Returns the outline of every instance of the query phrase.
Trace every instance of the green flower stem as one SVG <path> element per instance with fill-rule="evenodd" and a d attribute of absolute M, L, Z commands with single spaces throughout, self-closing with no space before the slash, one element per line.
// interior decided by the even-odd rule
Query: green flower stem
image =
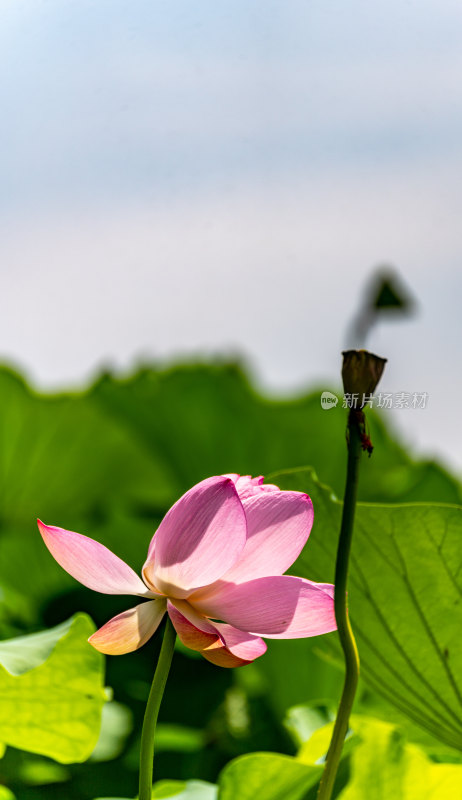
<path fill-rule="evenodd" d="M 145 711 L 141 738 L 139 784 L 139 800 L 151 800 L 152 794 L 153 764 L 154 754 L 154 742 L 157 719 L 172 660 L 176 636 L 176 632 L 167 614 L 164 636 L 158 661 Z"/>
<path fill-rule="evenodd" d="M 318 793 L 318 800 L 330 800 L 333 790 L 345 737 L 348 731 L 349 719 L 357 687 L 359 675 L 359 655 L 348 615 L 347 590 L 348 568 L 357 496 L 359 467 L 362 451 L 361 433 L 364 429 L 364 412 L 351 410 L 348 419 L 348 461 L 342 520 L 337 555 L 335 578 L 335 595 L 334 604 L 339 636 L 344 654 L 346 667 L 344 686 L 325 766 Z"/>

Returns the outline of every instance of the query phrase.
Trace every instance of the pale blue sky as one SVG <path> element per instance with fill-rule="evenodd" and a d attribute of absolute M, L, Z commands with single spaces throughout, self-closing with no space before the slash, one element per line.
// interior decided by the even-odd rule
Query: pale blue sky
<path fill-rule="evenodd" d="M 82 383 L 104 361 L 126 368 L 139 356 L 238 350 L 248 354 L 263 384 L 284 391 L 315 381 L 335 382 L 345 330 L 371 268 L 384 260 L 395 264 L 420 302 L 420 315 L 410 322 L 379 328 L 369 345 L 390 358 L 385 389 L 430 392 L 429 408 L 396 418 L 410 440 L 424 452 L 439 452 L 462 468 L 458 398 L 462 389 L 459 356 L 462 240 L 462 4 L 445 0 L 371 2 L 367 0 L 232 1 L 74 0 L 4 0 L 0 9 L 1 120 L 0 355 L 23 366 L 40 386 L 59 386 Z"/>

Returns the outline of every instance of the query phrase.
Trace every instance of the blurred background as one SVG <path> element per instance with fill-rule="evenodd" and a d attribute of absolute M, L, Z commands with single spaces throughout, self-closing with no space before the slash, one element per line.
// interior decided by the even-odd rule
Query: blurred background
<path fill-rule="evenodd" d="M 415 449 L 438 456 L 460 471 L 462 464 L 458 400 L 461 389 L 460 359 L 462 110 L 460 81 L 462 9 L 457 0 L 392 1 L 374 6 L 364 0 L 320 2 L 211 2 L 125 0 L 16 2 L 5 0 L 0 10 L 1 122 L 0 355 L 26 372 L 36 386 L 48 389 L 83 386 L 104 365 L 127 370 L 138 360 L 186 358 L 199 354 L 242 354 L 260 387 L 287 396 L 316 381 L 320 387 L 336 385 L 346 334 L 372 270 L 383 263 L 395 266 L 416 303 L 414 317 L 375 327 L 366 345 L 389 359 L 383 390 L 429 393 L 426 411 L 394 412 L 394 423 Z"/>
<path fill-rule="evenodd" d="M 167 508 L 197 480 L 223 472 L 262 474 L 308 465 L 340 496 L 344 484 L 345 410 L 322 410 L 321 391 L 340 391 L 340 350 L 363 345 L 389 359 L 380 390 L 428 394 L 425 409 L 394 409 L 369 415 L 375 451 L 361 478 L 360 499 L 379 502 L 418 501 L 461 503 L 462 427 L 459 423 L 462 181 L 462 5 L 454 0 L 393 0 L 380 4 L 357 0 L 223 1 L 149 0 L 4 0 L 0 9 L 1 118 L 0 367 L 0 639 L 57 625 L 78 611 L 87 611 L 98 626 L 126 607 L 126 599 L 96 595 L 79 586 L 56 566 L 36 533 L 35 518 L 94 536 L 138 569 L 144 561 L 147 543 Z M 238 754 L 262 749 L 294 754 L 293 706 L 316 701 L 317 718 L 326 721 L 337 703 L 341 680 L 336 666 L 320 659 L 316 640 L 271 644 L 265 658 L 243 670 L 220 670 L 187 652 L 178 652 L 160 719 L 158 777 L 215 779 L 221 767 Z M 106 682 L 113 691 L 97 752 L 86 765 L 59 765 L 49 759 L 10 748 L 0 763 L 0 783 L 11 787 L 19 800 L 93 800 L 96 795 L 135 795 L 140 725 L 159 644 L 156 637 L 138 653 L 107 660 Z M 361 694 L 380 716 L 378 696 L 363 685 Z"/>

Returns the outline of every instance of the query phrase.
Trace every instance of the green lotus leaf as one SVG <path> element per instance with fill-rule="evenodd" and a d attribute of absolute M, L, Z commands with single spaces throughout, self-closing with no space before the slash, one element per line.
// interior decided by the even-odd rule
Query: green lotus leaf
<path fill-rule="evenodd" d="M 66 622 L 48 631 L 0 642 L 0 741 L 17 748 L 51 757 L 62 763 L 80 762 L 89 757 L 98 739 L 105 696 L 103 689 L 103 657 L 86 642 L 95 628 L 88 615 L 78 614 Z"/>
<path fill-rule="evenodd" d="M 349 590 L 349 610 L 360 653 L 362 676 L 367 683 L 416 723 L 449 746 L 462 750 L 462 555 L 462 507 L 421 503 L 397 505 L 361 504 L 357 507 L 350 565 Z M 342 506 L 329 489 L 319 484 L 311 470 L 282 473 L 272 478 L 282 487 L 307 491 L 313 500 L 315 520 L 309 542 L 289 572 L 313 580 L 333 582 L 335 560 Z M 337 637 L 335 633 L 319 640 L 319 648 L 330 647 L 338 656 Z"/>

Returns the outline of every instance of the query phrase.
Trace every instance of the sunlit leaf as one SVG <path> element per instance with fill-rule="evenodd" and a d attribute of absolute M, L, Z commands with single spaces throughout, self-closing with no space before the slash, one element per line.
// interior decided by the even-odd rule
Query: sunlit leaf
<path fill-rule="evenodd" d="M 357 732 L 359 739 L 351 754 L 350 781 L 339 795 L 337 800 L 383 800 L 383 798 L 400 798 L 400 800 L 445 800 L 462 796 L 462 764 L 435 764 L 415 745 L 408 744 L 398 730 L 391 725 L 370 718 L 352 717 L 352 728 Z"/>
<path fill-rule="evenodd" d="M 63 763 L 82 761 L 90 755 L 98 738 L 102 709 L 105 699 L 102 686 L 103 678 L 103 657 L 87 643 L 87 638 L 94 630 L 94 625 L 86 615 L 78 615 L 67 622 L 49 631 L 18 638 L 0 643 L 0 740 L 14 747 L 49 756 Z"/>
<path fill-rule="evenodd" d="M 218 800 L 254 800 L 259 797 L 269 800 L 301 800 L 308 789 L 315 785 L 319 780 L 321 771 L 319 767 L 309 766 L 299 762 L 294 758 L 274 753 L 251 753 L 237 758 L 230 762 L 220 774 Z"/>

